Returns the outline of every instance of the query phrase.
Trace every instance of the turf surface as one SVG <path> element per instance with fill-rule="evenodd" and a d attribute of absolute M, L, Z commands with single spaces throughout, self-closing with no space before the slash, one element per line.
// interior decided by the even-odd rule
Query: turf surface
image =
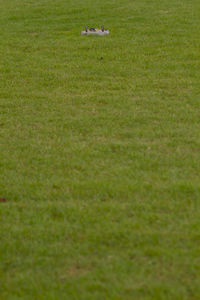
<path fill-rule="evenodd" d="M 69 0 L 0 0 L 0 98 L 0 122 L 1 142 L 0 175 L 0 197 L 5 198 L 7 202 L 0 202 L 0 299 L 70 299 L 90 300 L 103 299 L 172 300 L 199 299 L 200 291 L 200 138 L 199 87 L 200 67 L 200 2 L 196 0 L 122 0 L 91 1 Z M 81 37 L 80 33 L 84 26 L 98 27 L 103 24 L 111 31 L 108 37 Z"/>

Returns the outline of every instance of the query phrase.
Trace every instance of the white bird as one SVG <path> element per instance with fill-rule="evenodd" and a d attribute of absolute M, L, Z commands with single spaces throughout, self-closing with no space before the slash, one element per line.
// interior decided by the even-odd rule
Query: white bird
<path fill-rule="evenodd" d="M 101 29 L 97 29 L 93 28 L 88 29 L 87 25 L 85 28 L 85 31 L 83 31 L 82 30 L 81 35 L 101 35 L 99 36 L 107 35 L 109 34 L 109 30 L 105 29 L 104 26 L 103 24 L 101 27 Z"/>

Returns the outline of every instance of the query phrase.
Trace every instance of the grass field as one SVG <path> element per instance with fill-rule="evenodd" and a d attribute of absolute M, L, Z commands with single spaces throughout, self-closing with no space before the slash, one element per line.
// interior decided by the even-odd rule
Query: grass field
<path fill-rule="evenodd" d="M 0 202 L 0 300 L 15 299 L 124 300 L 128 299 L 145 300 L 184 300 L 200 299 L 200 97 L 200 2 L 196 0 L 115 0 L 104 1 L 94 0 L 0 0 L 0 128 L 1 136 L 0 181 L 0 198 L 5 198 L 6 202 Z M 103 24 L 111 31 L 108 37 L 81 37 L 80 33 L 84 26 L 98 27 Z"/>

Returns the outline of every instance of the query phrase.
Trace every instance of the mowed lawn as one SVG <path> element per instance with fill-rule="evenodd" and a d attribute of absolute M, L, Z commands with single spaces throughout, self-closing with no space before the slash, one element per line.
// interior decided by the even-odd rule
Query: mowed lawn
<path fill-rule="evenodd" d="M 109 300 L 161 300 L 191 300 L 200 298 L 200 68 L 200 0 L 109 0 L 104 1 L 96 0 L 0 0 L 0 127 L 1 139 L 0 162 L 0 198 L 4 198 L 7 202 L 0 202 L 0 300 L 30 299 Z M 84 26 L 98 27 L 104 24 L 111 31 L 108 37 L 82 37 L 80 33 Z"/>

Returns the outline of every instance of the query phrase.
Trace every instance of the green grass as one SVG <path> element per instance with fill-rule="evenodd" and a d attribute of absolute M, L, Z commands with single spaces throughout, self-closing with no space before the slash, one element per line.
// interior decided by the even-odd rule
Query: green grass
<path fill-rule="evenodd" d="M 199 100 L 200 94 L 200 2 L 196 0 L 124 0 L 94 1 L 67 0 L 0 0 L 0 103 L 1 121 L 0 196 L 8 201 L 0 204 L 0 299 L 45 299 L 116 300 L 120 299 L 153 300 L 186 300 L 199 299 L 200 291 L 200 128 Z M 85 25 L 98 27 L 103 23 L 111 31 L 108 37 L 83 37 L 79 34 Z"/>

